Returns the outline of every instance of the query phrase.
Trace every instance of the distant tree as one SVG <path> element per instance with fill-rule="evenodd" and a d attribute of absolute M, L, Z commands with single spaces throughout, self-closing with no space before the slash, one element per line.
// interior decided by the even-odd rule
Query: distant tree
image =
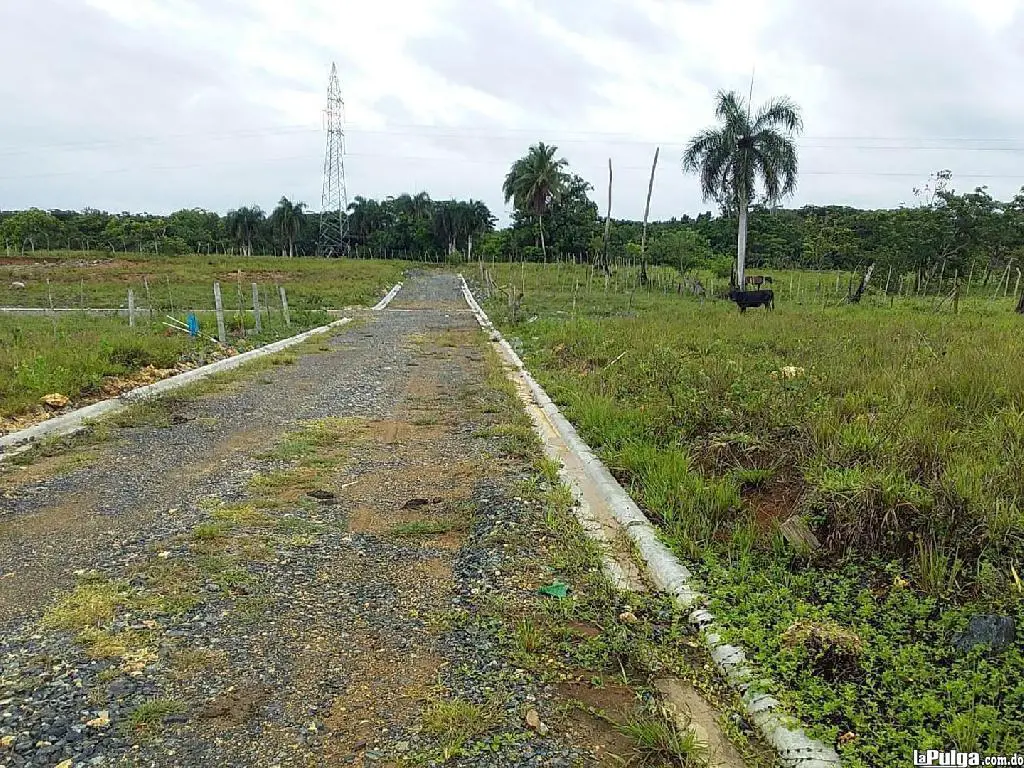
<path fill-rule="evenodd" d="M 61 230 L 60 221 L 50 213 L 36 208 L 17 212 L 5 219 L 2 226 L 2 237 L 6 240 L 13 241 L 23 253 L 27 244 L 33 252 L 39 247 L 45 246 L 49 248 L 52 240 L 59 242 Z"/>
<path fill-rule="evenodd" d="M 184 241 L 188 246 L 187 250 L 198 253 L 204 249 L 208 252 L 217 248 L 223 239 L 223 223 L 221 218 L 218 214 L 199 208 L 175 211 L 167 219 L 167 236 Z"/>
<path fill-rule="evenodd" d="M 247 206 L 231 211 L 227 215 L 227 227 L 228 231 L 239 247 L 242 254 L 250 258 L 253 254 L 253 242 L 258 239 L 266 219 L 264 212 L 259 206 Z"/>
<path fill-rule="evenodd" d="M 748 104 L 734 92 L 720 92 L 718 96 L 716 115 L 722 122 L 721 127 L 705 129 L 689 142 L 683 156 L 684 171 L 699 173 L 704 200 L 716 199 L 726 208 L 735 208 L 739 218 L 736 268 L 739 285 L 744 285 L 748 207 L 757 198 L 757 181 L 762 181 L 764 203 L 775 204 L 795 190 L 798 167 L 797 154 L 793 136 L 803 129 L 798 107 L 786 97 L 773 100 L 761 107 L 752 120 Z"/>
<path fill-rule="evenodd" d="M 676 230 L 661 233 L 653 238 L 647 248 L 649 258 L 653 264 L 676 266 L 682 274 L 695 269 L 707 267 L 714 254 L 707 239 L 696 232 L 689 230 Z"/>
<path fill-rule="evenodd" d="M 292 203 L 288 198 L 283 196 L 270 217 L 270 223 L 275 234 L 285 247 L 282 254 L 293 258 L 295 254 L 295 242 L 301 235 L 305 222 L 305 203 Z"/>
<path fill-rule="evenodd" d="M 845 226 L 836 224 L 832 221 L 820 221 L 816 219 L 809 219 L 807 226 L 807 232 L 803 244 L 803 255 L 806 263 L 815 268 L 820 268 L 826 265 L 850 268 L 854 266 L 852 262 L 857 245 L 857 240 L 852 230 Z"/>
<path fill-rule="evenodd" d="M 547 219 L 551 245 L 560 253 L 583 253 L 589 249 L 591 240 L 599 233 L 601 220 L 597 204 L 589 198 L 589 194 L 593 189 L 592 185 L 577 174 L 569 174 L 566 179 L 564 189 L 561 195 L 553 201 Z"/>
<path fill-rule="evenodd" d="M 503 191 L 505 202 L 513 201 L 515 208 L 536 218 L 543 258 L 547 259 L 543 223 L 543 217 L 548 211 L 552 203 L 560 198 L 565 190 L 568 180 L 566 169 L 568 164 L 564 158 L 554 159 L 558 148 L 541 142 L 530 147 L 528 153 L 513 164 L 506 176 L 503 186 Z"/>

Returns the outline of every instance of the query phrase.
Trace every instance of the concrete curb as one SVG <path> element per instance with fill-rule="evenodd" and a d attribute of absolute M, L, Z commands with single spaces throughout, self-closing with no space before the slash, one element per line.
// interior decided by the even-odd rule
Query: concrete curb
<path fill-rule="evenodd" d="M 118 397 L 91 404 L 24 429 L 0 437 L 0 463 L 8 455 L 19 452 L 42 438 L 68 435 L 83 430 L 87 421 L 118 412 L 135 403 L 158 396 L 213 375 L 231 370 L 253 360 L 285 350 L 310 338 L 351 322 L 351 318 L 345 317 L 331 323 L 232 357 L 217 361 L 129 391 Z M 399 283 L 375 306 L 373 310 L 382 310 L 394 299 L 403 284 Z"/>
<path fill-rule="evenodd" d="M 660 589 L 673 596 L 679 605 L 689 611 L 689 621 L 699 632 L 719 672 L 741 695 L 746 712 L 761 734 L 777 753 L 784 765 L 794 768 L 834 768 L 841 764 L 839 756 L 831 747 L 806 735 L 796 720 L 782 712 L 779 702 L 773 697 L 759 690 L 759 682 L 742 649 L 722 642 L 712 614 L 703 607 L 704 597 L 693 589 L 691 573 L 660 540 L 656 529 L 604 465 L 594 454 L 528 371 L 519 356 L 493 325 L 473 296 L 464 277 L 460 274 L 464 296 L 479 322 L 531 393 L 536 404 L 546 415 L 564 441 L 584 465 L 587 478 L 603 497 L 641 555 L 649 578 Z"/>
<path fill-rule="evenodd" d="M 371 309 L 375 311 L 380 311 L 386 309 L 391 302 L 402 288 L 403 283 L 398 283 Z"/>

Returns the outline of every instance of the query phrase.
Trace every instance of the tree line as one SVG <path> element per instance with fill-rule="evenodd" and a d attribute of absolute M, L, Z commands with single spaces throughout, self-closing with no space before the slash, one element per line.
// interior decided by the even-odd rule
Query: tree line
<path fill-rule="evenodd" d="M 604 221 L 593 198 L 598 191 L 557 155 L 557 147 L 537 143 L 510 170 L 502 189 L 514 208 L 510 225 L 496 231 L 493 213 L 481 201 L 433 200 L 425 193 L 375 200 L 356 196 L 344 216 L 350 255 L 437 261 L 473 259 L 539 261 L 570 258 L 599 265 L 607 252 L 616 262 L 629 261 L 673 266 L 683 273 L 707 269 L 724 278 L 734 273 L 739 213 L 728 187 L 710 195 L 719 203 L 719 210 L 650 223 L 644 248 L 643 222 L 616 218 Z M 939 171 L 914 192 L 913 204 L 890 209 L 865 210 L 841 206 L 780 207 L 768 195 L 748 205 L 746 262 L 756 270 L 791 268 L 861 270 L 874 263 L 878 272 L 892 268 L 894 273 L 913 276 L 915 291 L 940 284 L 936 276 L 973 278 L 973 285 L 991 285 L 1007 274 L 1014 277 L 1024 258 L 1024 189 L 1010 200 L 997 200 L 983 187 L 957 193 L 950 171 Z M 269 215 L 257 206 L 241 207 L 225 214 L 189 208 L 166 215 L 32 209 L 0 213 L 0 240 L 8 254 L 57 249 L 173 254 L 198 253 L 276 254 L 286 256 L 316 256 L 320 216 L 284 197 Z M 722 180 L 721 167 L 709 178 Z"/>
<path fill-rule="evenodd" d="M 0 241 L 8 255 L 30 253 L 39 250 L 108 251 L 114 253 L 186 254 L 215 253 L 244 255 L 273 254 L 288 257 L 317 255 L 321 214 L 309 211 L 306 205 L 282 197 L 275 209 L 268 213 L 255 205 L 239 207 L 224 215 L 203 209 L 183 209 L 167 215 L 128 212 L 112 213 L 95 209 L 0 211 Z M 419 260 L 437 260 L 472 251 L 474 240 L 494 230 L 495 218 L 482 201 L 433 200 L 425 193 L 414 195 L 404 194 L 379 201 L 356 197 L 344 215 L 347 249 L 352 256 L 386 256 Z"/>

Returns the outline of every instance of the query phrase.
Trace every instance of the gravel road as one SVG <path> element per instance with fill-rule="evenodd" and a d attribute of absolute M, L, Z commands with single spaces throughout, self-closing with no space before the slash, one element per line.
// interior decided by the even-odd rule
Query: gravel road
<path fill-rule="evenodd" d="M 215 391 L 176 401 L 147 421 L 118 427 L 106 441 L 0 474 L 0 766 L 246 766 L 383 765 L 556 766 L 603 764 L 602 750 L 616 745 L 617 733 L 568 717 L 558 687 L 513 662 L 496 629 L 464 620 L 487 607 L 515 612 L 551 575 L 543 545 L 514 533 L 535 523 L 541 512 L 519 490 L 535 473 L 501 424 L 493 390 L 493 363 L 453 275 L 413 274 L 389 309 L 366 316 L 290 360 L 246 374 Z"/>

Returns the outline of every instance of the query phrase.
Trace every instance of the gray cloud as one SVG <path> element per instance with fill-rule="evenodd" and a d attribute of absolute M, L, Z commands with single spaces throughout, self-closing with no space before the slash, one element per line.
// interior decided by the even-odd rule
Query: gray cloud
<path fill-rule="evenodd" d="M 30 4 L 5 4 L 0 11 L 0 27 L 12 31 L 0 53 L 4 71 L 20 71 L 20 77 L 0 79 L 0 98 L 11 109 L 0 133 L 0 206 L 15 206 L 132 208 L 162 210 L 193 205 L 221 208 L 239 203 L 227 200 L 213 172 L 205 176 L 202 169 L 238 165 L 244 174 L 246 155 L 280 156 L 285 146 L 271 130 L 282 123 L 279 116 L 248 102 L 226 73 L 228 61 L 190 49 L 188 41 L 173 39 L 158 30 L 142 31 L 119 24 L 103 13 L 66 0 L 38 0 Z M 269 134 L 253 135 L 253 128 L 271 129 Z M 44 55 L 38 41 L 47 41 Z"/>
<path fill-rule="evenodd" d="M 458 0 L 449 12 L 452 23 L 445 35 L 412 39 L 406 48 L 416 62 L 432 69 L 453 83 L 469 87 L 540 115 L 583 119 L 588 108 L 602 101 L 596 86 L 609 73 L 585 62 L 556 37 L 547 34 L 530 23 L 527 14 L 514 12 L 497 3 L 474 0 Z"/>
<path fill-rule="evenodd" d="M 764 32 L 763 43 L 782 51 L 820 77 L 818 88 L 804 99 L 808 138 L 801 159 L 806 173 L 801 181 L 798 200 L 846 202 L 859 205 L 894 205 L 911 198 L 910 189 L 939 167 L 952 169 L 958 189 L 988 184 L 996 195 L 1011 196 L 1024 176 L 1024 162 L 1018 152 L 993 151 L 1005 145 L 991 140 L 1018 137 L 1024 108 L 1010 96 L 1024 75 L 1024 61 L 1018 40 L 1009 29 L 993 32 L 965 4 L 919 0 L 839 0 L 827 3 L 793 0 Z M 859 137 L 844 140 L 816 141 L 820 136 Z M 834 171 L 857 171 L 855 175 L 831 176 Z"/>
<path fill-rule="evenodd" d="M 679 43 L 666 27 L 654 23 L 637 4 L 628 0 L 589 0 L 585 3 L 553 2 L 546 0 L 530 0 L 531 5 L 537 10 L 556 21 L 567 30 L 587 35 L 598 35 L 614 39 L 618 42 L 623 42 L 646 53 L 661 53 L 673 50 Z"/>

